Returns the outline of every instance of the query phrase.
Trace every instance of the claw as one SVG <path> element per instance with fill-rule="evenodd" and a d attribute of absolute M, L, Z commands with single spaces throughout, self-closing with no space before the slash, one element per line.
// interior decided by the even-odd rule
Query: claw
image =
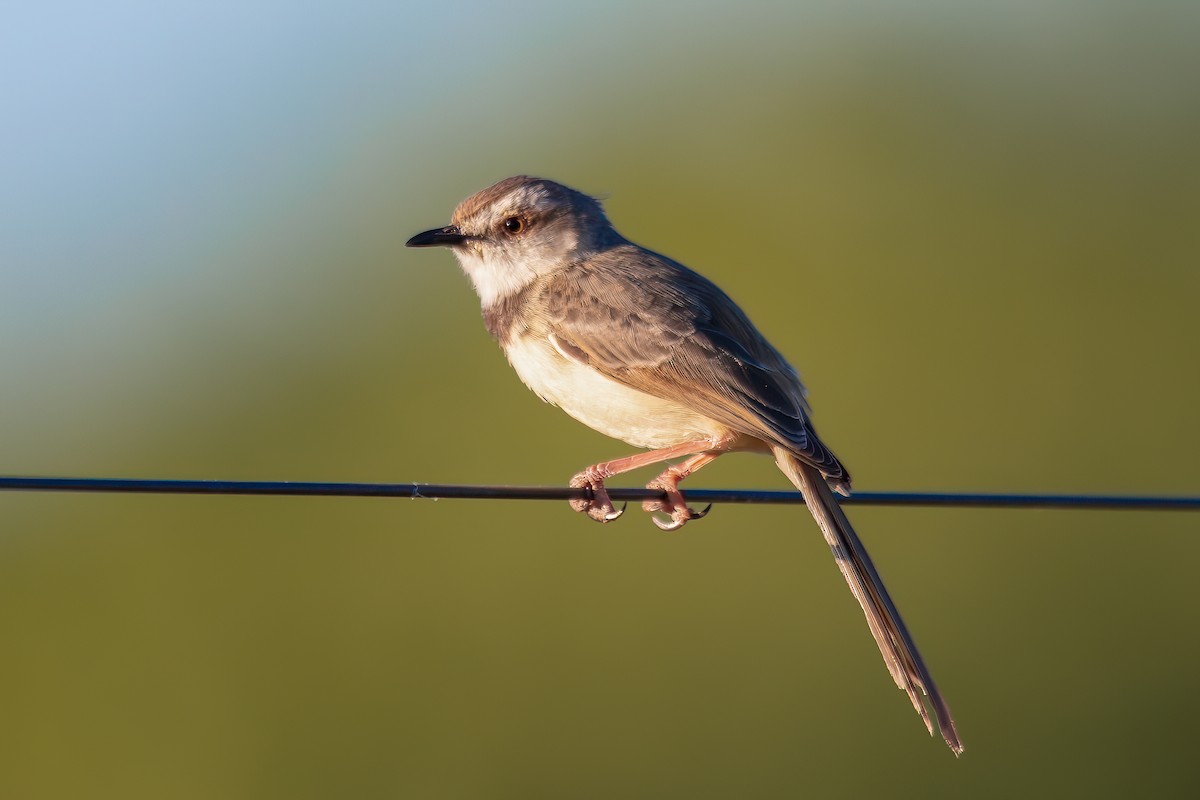
<path fill-rule="evenodd" d="M 569 500 L 570 505 L 575 511 L 584 513 L 593 520 L 600 523 L 606 523 L 618 519 L 626 509 L 627 503 L 619 510 L 614 507 L 603 485 L 602 481 L 589 479 L 584 472 L 572 478 L 571 487 L 584 489 L 586 497 Z"/>
<path fill-rule="evenodd" d="M 678 530 L 686 523 L 688 518 L 683 516 L 677 517 L 672 517 L 672 521 L 668 522 L 664 522 L 657 516 L 652 515 L 650 520 L 661 530 L 667 532 Z"/>
<path fill-rule="evenodd" d="M 629 503 L 624 502 L 620 510 L 616 510 L 615 508 L 604 516 L 603 522 L 608 522 L 616 520 L 624 514 Z"/>
<path fill-rule="evenodd" d="M 680 528 L 690 520 L 702 518 L 708 514 L 712 507 L 711 502 L 702 511 L 696 511 L 685 505 L 675 506 L 671 513 L 670 522 L 665 522 L 657 516 L 652 515 L 651 520 L 661 530 L 670 532 Z"/>
<path fill-rule="evenodd" d="M 613 521 L 620 517 L 625 511 L 627 504 L 623 504 L 621 509 L 616 509 L 610 504 L 606 506 L 601 503 L 593 503 L 582 509 L 588 517 L 599 523 L 605 523 Z"/>

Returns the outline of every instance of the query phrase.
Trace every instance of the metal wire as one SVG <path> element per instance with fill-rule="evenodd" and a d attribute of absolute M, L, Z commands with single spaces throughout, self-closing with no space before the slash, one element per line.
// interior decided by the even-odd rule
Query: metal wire
<path fill-rule="evenodd" d="M 471 499 L 562 500 L 587 498 L 587 490 L 556 487 L 436 484 L 140 479 L 44 477 L 0 477 L 0 491 L 243 495 L 381 497 L 420 499 Z M 1177 510 L 1200 511 L 1200 497 L 1063 494 L 948 493 L 911 492 L 858 492 L 839 501 L 846 505 L 901 506 Z M 803 504 L 801 493 L 792 491 L 685 489 L 685 496 L 693 503 L 738 503 Z M 612 500 L 639 501 L 664 497 L 661 492 L 642 488 L 608 488 Z"/>

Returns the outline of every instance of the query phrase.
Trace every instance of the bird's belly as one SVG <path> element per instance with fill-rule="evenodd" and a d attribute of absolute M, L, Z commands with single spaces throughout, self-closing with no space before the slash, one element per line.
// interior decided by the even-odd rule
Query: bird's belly
<path fill-rule="evenodd" d="M 527 339 L 509 343 L 507 351 L 509 361 L 524 383 L 544 400 L 561 408 L 577 420 L 600 432 L 638 447 L 656 449 L 699 440 L 721 438 L 727 434 L 726 427 L 679 404 L 661 399 L 629 387 L 607 377 L 589 366 L 563 356 L 546 340 Z"/>

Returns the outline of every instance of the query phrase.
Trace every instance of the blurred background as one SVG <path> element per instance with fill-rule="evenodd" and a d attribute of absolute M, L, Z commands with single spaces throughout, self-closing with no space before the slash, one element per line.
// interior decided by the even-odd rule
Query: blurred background
<path fill-rule="evenodd" d="M 706 273 L 733 295 L 806 377 L 820 431 L 853 471 L 857 489 L 1199 493 L 1200 105 L 1200 6 L 1171 2 L 861 3 L 232 3 L 9 3 L 0 21 L 0 473 L 28 475 L 561 484 L 586 464 L 629 452 L 540 402 L 521 385 L 483 329 L 475 296 L 448 253 L 403 249 L 410 234 L 445 223 L 461 198 L 511 173 L 537 173 L 601 196 L 622 233 Z M 818 532 L 802 508 L 722 507 L 676 536 L 659 533 L 639 512 L 602 529 L 555 503 L 4 494 L 0 496 L 0 793 L 5 798 L 466 798 L 859 797 L 882 792 L 942 797 L 1197 796 L 1200 516 L 1176 513 L 854 508 L 851 512 L 953 708 L 968 750 L 957 763 L 894 687 Z M 784 488 L 769 459 L 735 455 L 695 479 L 698 486 Z"/>

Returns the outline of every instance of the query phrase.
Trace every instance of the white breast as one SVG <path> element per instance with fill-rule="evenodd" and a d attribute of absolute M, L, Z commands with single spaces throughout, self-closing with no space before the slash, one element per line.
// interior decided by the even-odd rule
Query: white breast
<path fill-rule="evenodd" d="M 510 342 L 507 348 L 507 358 L 524 383 L 544 400 L 561 408 L 574 418 L 600 432 L 638 447 L 656 449 L 720 436 L 726 432 L 724 426 L 682 406 L 635 390 L 609 378 L 587 365 L 564 356 L 547 339 L 528 337 Z"/>

